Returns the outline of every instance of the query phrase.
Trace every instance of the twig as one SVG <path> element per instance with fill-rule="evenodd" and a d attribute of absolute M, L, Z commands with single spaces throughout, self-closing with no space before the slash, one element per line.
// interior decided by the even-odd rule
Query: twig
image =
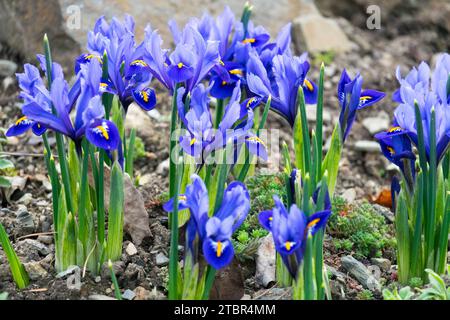
<path fill-rule="evenodd" d="M 1 151 L 0 154 L 0 156 L 15 156 L 20 157 L 18 156 L 33 157 L 43 157 L 46 155 L 39 153 L 31 153 L 13 152 L 7 152 Z M 57 155 L 53 155 L 54 159 L 55 158 L 59 157 Z"/>
<path fill-rule="evenodd" d="M 25 238 L 28 238 L 36 236 L 45 235 L 49 235 L 56 234 L 56 232 L 43 232 L 41 233 L 37 233 L 25 235 L 20 237 L 16 239 L 18 241 Z"/>

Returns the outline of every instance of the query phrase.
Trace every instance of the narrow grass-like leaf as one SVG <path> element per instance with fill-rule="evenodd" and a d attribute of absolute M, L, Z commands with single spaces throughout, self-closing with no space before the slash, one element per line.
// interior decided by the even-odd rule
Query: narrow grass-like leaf
<path fill-rule="evenodd" d="M 119 260 L 122 252 L 123 233 L 124 215 L 124 198 L 123 175 L 121 168 L 117 161 L 113 165 L 111 173 L 110 192 L 110 196 L 108 222 L 107 256 L 107 258 L 113 261 Z"/>
<path fill-rule="evenodd" d="M 113 269 L 113 265 L 111 260 L 108 260 L 108 267 L 110 270 L 111 277 L 114 288 L 115 296 L 117 300 L 122 300 L 122 297 L 119 285 L 117 279 L 117 278 Z"/>
<path fill-rule="evenodd" d="M 2 224 L 0 222 L 0 243 L 6 255 L 14 281 L 19 289 L 23 289 L 27 287 L 29 283 L 29 278 L 27 273 L 24 267 L 20 261 L 10 242 L 7 234 Z"/>
<path fill-rule="evenodd" d="M 131 178 L 133 178 L 133 174 L 134 168 L 133 169 L 134 159 L 135 140 L 136 138 L 136 129 L 132 128 L 130 131 L 129 141 L 127 149 L 126 162 L 125 166 L 125 170 Z"/>

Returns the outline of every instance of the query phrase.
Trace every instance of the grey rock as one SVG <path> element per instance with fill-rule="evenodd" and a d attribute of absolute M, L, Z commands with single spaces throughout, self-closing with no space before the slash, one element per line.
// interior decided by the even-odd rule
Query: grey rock
<path fill-rule="evenodd" d="M 268 235 L 261 240 L 258 248 L 256 254 L 256 271 L 255 278 L 256 282 L 266 288 L 272 284 L 276 282 L 275 267 L 276 267 L 275 256 L 276 258 L 274 243 L 271 235 Z"/>
<path fill-rule="evenodd" d="M 7 60 L 1 59 L 0 60 L 0 77 L 9 77 L 14 75 L 17 69 L 17 65 L 15 62 Z"/>
<path fill-rule="evenodd" d="M 39 237 L 38 235 L 37 241 L 38 241 L 47 245 L 49 245 L 53 243 L 53 238 L 52 236 L 44 235 L 40 235 Z"/>
<path fill-rule="evenodd" d="M 163 161 L 157 166 L 156 173 L 157 173 L 163 176 L 167 175 L 169 171 L 170 163 L 170 158 L 167 158 L 167 159 Z"/>
<path fill-rule="evenodd" d="M 46 256 L 51 253 L 51 250 L 47 246 L 40 242 L 36 240 L 32 239 L 26 239 L 19 242 L 19 246 L 22 246 L 27 247 L 31 250 L 37 251 L 40 255 Z"/>
<path fill-rule="evenodd" d="M 312 1 L 301 0 L 300 3 L 302 8 L 300 16 L 294 20 L 293 25 L 292 36 L 294 44 L 298 52 L 304 52 L 305 50 L 309 52 L 318 52 L 333 51 L 339 53 L 346 52 L 352 50 L 355 46 L 347 37 L 335 20 L 323 17 L 317 9 Z"/>
<path fill-rule="evenodd" d="M 48 0 L 20 1 L 0 0 L 0 43 L 12 52 L 23 57 L 28 61 L 35 61 L 35 56 L 36 52 L 42 52 L 42 40 L 45 33 L 47 33 L 51 44 L 53 58 L 60 63 L 68 70 L 73 70 L 73 57 L 78 56 L 80 52 L 80 45 L 65 33 L 64 20 L 58 0 Z"/>
<path fill-rule="evenodd" d="M 370 117 L 363 119 L 362 123 L 364 127 L 368 130 L 371 135 L 373 135 L 382 131 L 384 131 L 388 129 L 390 124 L 390 120 L 388 118 L 376 117 Z"/>
<path fill-rule="evenodd" d="M 354 147 L 356 151 L 369 152 L 381 152 L 381 149 L 378 143 L 374 141 L 364 140 L 360 140 L 355 143 Z"/>
<path fill-rule="evenodd" d="M 24 231 L 33 232 L 35 227 L 34 221 L 33 218 L 29 212 L 25 209 L 19 209 L 17 213 L 16 214 L 16 218 L 20 226 Z"/>
<path fill-rule="evenodd" d="M 38 262 L 32 261 L 34 262 L 24 263 L 24 266 L 31 280 L 38 280 L 47 277 L 48 275 L 47 271 L 43 268 L 39 262 Z"/>
<path fill-rule="evenodd" d="M 88 299 L 91 300 L 116 300 L 116 299 L 105 295 L 95 294 L 96 295 L 92 295 L 88 296 Z"/>
<path fill-rule="evenodd" d="M 26 206 L 30 204 L 33 198 L 31 193 L 26 193 L 16 202 L 18 203 L 26 205 Z"/>
<path fill-rule="evenodd" d="M 129 263 L 124 272 L 124 275 L 127 279 L 132 280 L 143 281 L 145 278 L 145 272 L 143 267 L 133 263 Z"/>
<path fill-rule="evenodd" d="M 334 268 L 334 267 L 326 265 L 326 268 L 329 273 L 331 273 L 332 278 L 334 278 L 338 280 L 340 282 L 345 283 L 346 275 L 343 273 Z"/>
<path fill-rule="evenodd" d="M 81 270 L 79 266 L 69 266 L 66 270 L 61 272 L 56 275 L 56 278 L 64 278 L 76 272 L 81 272 Z"/>
<path fill-rule="evenodd" d="M 134 292 L 129 289 L 128 289 L 122 294 L 122 298 L 126 300 L 133 300 L 136 296 L 135 292 Z"/>
<path fill-rule="evenodd" d="M 2 82 L 3 90 L 6 91 L 15 84 L 15 81 L 13 77 L 11 76 L 7 76 L 9 77 L 4 78 Z"/>
<path fill-rule="evenodd" d="M 341 196 L 346 202 L 351 203 L 356 199 L 356 190 L 353 188 L 349 188 L 351 189 L 347 189 Z"/>
<path fill-rule="evenodd" d="M 373 204 L 373 207 L 376 212 L 384 216 L 387 221 L 391 223 L 393 223 L 395 220 L 395 216 L 393 212 L 387 208 L 382 206 L 378 204 Z"/>
<path fill-rule="evenodd" d="M 115 275 L 118 276 L 122 274 L 124 272 L 125 268 L 125 263 L 122 261 L 116 261 L 112 263 L 112 268 Z M 108 263 L 106 262 L 102 265 L 101 272 L 101 277 L 107 279 L 109 279 L 111 276 L 111 272 L 108 266 Z"/>
<path fill-rule="evenodd" d="M 371 263 L 375 265 L 376 266 L 380 267 L 383 271 L 389 271 L 391 267 L 391 263 L 389 259 L 383 258 L 371 258 Z"/>
<path fill-rule="evenodd" d="M 138 252 L 135 246 L 131 241 L 126 248 L 126 252 L 129 256 L 133 256 L 137 254 Z"/>
<path fill-rule="evenodd" d="M 156 259 L 156 265 L 159 266 L 164 266 L 168 265 L 169 261 L 168 257 L 167 257 L 161 252 L 159 252 L 156 256 L 155 261 Z"/>
<path fill-rule="evenodd" d="M 379 292 L 381 288 L 380 284 L 371 272 L 360 262 L 351 256 L 344 256 L 341 260 L 342 266 L 346 271 L 360 283 L 363 287 L 372 291 Z"/>
<path fill-rule="evenodd" d="M 96 276 L 94 280 L 95 282 L 96 283 L 100 283 L 101 282 L 101 278 L 102 277 L 98 276 L 97 277 Z"/>

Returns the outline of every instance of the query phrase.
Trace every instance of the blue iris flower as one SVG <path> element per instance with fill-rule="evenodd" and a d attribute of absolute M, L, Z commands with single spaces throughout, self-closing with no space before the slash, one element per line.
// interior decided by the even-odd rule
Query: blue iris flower
<path fill-rule="evenodd" d="M 438 60 L 436 67 L 431 76 L 431 86 L 430 83 L 430 69 L 426 63 L 421 63 L 418 70 L 413 69 L 405 79 L 400 79 L 399 99 L 400 103 L 394 112 L 395 124 L 406 131 L 413 143 L 417 146 L 418 140 L 415 113 L 415 102 L 419 107 L 423 129 L 425 149 L 427 157 L 429 160 L 430 146 L 430 136 L 431 114 L 433 109 L 435 113 L 436 123 L 436 148 L 437 164 L 442 159 L 450 143 L 450 128 L 449 87 L 448 82 L 450 70 L 450 55 L 442 55 Z"/>
<path fill-rule="evenodd" d="M 24 73 L 20 73 L 16 75 L 21 91 L 18 97 L 23 100 L 25 105 L 31 103 L 36 103 L 48 112 L 51 112 L 51 99 L 50 94 L 45 85 L 38 68 L 30 64 L 24 64 Z M 34 134 L 40 136 L 48 129 L 45 125 L 32 119 L 26 115 L 22 115 L 7 131 L 5 136 L 16 136 L 22 134 L 31 129 Z M 80 91 L 80 84 L 78 78 L 68 93 L 69 103 L 72 107 Z M 53 63 L 52 68 L 52 78 L 58 78 L 63 77 L 63 72 L 61 67 L 58 63 Z M 45 57 L 41 55 L 37 55 L 41 70 L 46 73 Z"/>
<path fill-rule="evenodd" d="M 362 90 L 362 86 L 363 80 L 362 76 L 358 74 L 354 79 L 350 78 L 345 69 L 344 68 L 339 82 L 337 92 L 339 102 L 341 109 L 339 119 L 343 142 L 344 142 L 350 132 L 356 117 L 357 111 L 372 105 L 379 101 L 385 97 L 385 93 L 370 89 L 366 90 Z"/>
<path fill-rule="evenodd" d="M 262 226 L 272 234 L 276 250 L 280 255 L 284 263 L 288 269 L 291 275 L 295 278 L 303 257 L 307 239 L 309 235 L 313 236 L 317 232 L 325 227 L 328 219 L 331 214 L 331 210 L 326 210 L 314 213 L 308 217 L 294 203 L 290 208 L 289 212 L 278 197 L 274 196 L 275 207 L 271 210 L 259 213 L 259 220 Z"/>
<path fill-rule="evenodd" d="M 81 69 L 81 65 L 88 63 L 94 60 L 98 62 L 102 63 L 103 55 L 106 52 L 108 59 L 108 79 L 102 79 L 102 86 L 104 91 L 113 94 L 117 94 L 121 103 L 126 111 L 129 105 L 134 101 L 143 109 L 147 111 L 152 110 L 156 104 L 156 96 L 154 90 L 148 86 L 152 79 L 147 63 L 143 59 L 144 51 L 144 43 L 137 45 L 134 38 L 134 19 L 127 14 L 123 23 L 114 17 L 109 25 L 104 17 L 99 18 L 96 23 L 94 30 L 88 33 L 88 53 L 83 54 L 76 59 L 75 71 L 78 75 Z"/>
<path fill-rule="evenodd" d="M 247 64 L 247 84 L 251 92 L 257 96 L 266 99 L 270 96 L 272 96 L 271 108 L 285 118 L 292 127 L 294 124 L 297 112 L 297 98 L 298 90 L 301 85 L 304 89 L 305 101 L 311 104 L 316 103 L 317 99 L 317 87 L 307 76 L 310 67 L 306 54 L 299 57 L 294 57 L 287 53 L 275 56 L 272 61 L 272 67 L 271 74 L 273 75 L 271 79 L 260 57 L 254 53 L 250 53 L 250 58 Z"/>
<path fill-rule="evenodd" d="M 191 178 L 192 183 L 187 186 L 185 194 L 179 196 L 179 210 L 189 209 L 191 215 L 187 225 L 188 239 L 188 251 L 191 255 L 196 253 L 195 243 L 198 243 L 201 248 L 206 261 L 215 269 L 220 269 L 225 267 L 232 261 L 234 254 L 234 250 L 231 238 L 233 234 L 244 221 L 250 209 L 250 199 L 248 191 L 243 183 L 239 182 L 233 182 L 229 184 L 224 193 L 220 208 L 212 217 L 208 217 L 209 207 L 209 199 L 208 192 L 204 183 L 200 177 L 194 174 Z M 173 198 L 164 205 L 164 210 L 168 212 L 173 212 Z"/>
<path fill-rule="evenodd" d="M 240 85 L 235 86 L 233 94 L 225 108 L 225 113 L 216 131 L 213 126 L 209 105 L 208 90 L 200 83 L 192 92 L 189 111 L 185 112 L 185 105 L 183 98 L 185 92 L 185 88 L 178 88 L 178 113 L 186 129 L 186 133 L 180 137 L 180 144 L 184 151 L 195 158 L 198 164 L 204 164 L 207 158 L 212 152 L 223 148 L 231 142 L 235 148 L 245 144 L 251 153 L 267 161 L 267 152 L 264 142 L 251 131 L 253 124 L 252 100 L 245 101 L 241 104 L 239 103 L 241 96 Z"/>
<path fill-rule="evenodd" d="M 80 72 L 74 85 L 70 88 L 65 80 L 60 65 L 53 63 L 53 75 L 54 77 L 50 91 L 42 86 L 42 82 L 36 79 L 28 89 L 28 93 L 38 92 L 34 97 L 29 94 L 26 96 L 22 111 L 27 118 L 48 128 L 58 132 L 68 137 L 74 141 L 79 151 L 83 135 L 94 145 L 98 147 L 109 151 L 117 149 L 120 143 L 120 136 L 117 128 L 113 122 L 104 119 L 104 108 L 101 101 L 100 91 L 101 87 L 99 77 L 89 77 L 102 72 L 98 61 L 92 63 L 85 67 L 83 72 Z M 76 109 L 75 122 L 73 123 L 70 114 L 76 104 Z M 99 79 L 96 83 L 92 79 Z M 55 112 L 51 109 L 54 108 Z"/>
<path fill-rule="evenodd" d="M 210 72 L 220 61 L 219 48 L 219 42 L 213 41 L 205 40 L 197 29 L 192 21 L 188 23 L 180 34 L 174 51 L 169 54 L 167 50 L 162 50 L 162 41 L 161 37 L 156 31 L 152 31 L 150 27 L 146 27 L 146 35 L 144 43 L 144 61 L 146 62 L 151 73 L 173 94 L 177 84 L 185 84 L 186 90 L 190 92 L 203 80 L 207 77 Z"/>

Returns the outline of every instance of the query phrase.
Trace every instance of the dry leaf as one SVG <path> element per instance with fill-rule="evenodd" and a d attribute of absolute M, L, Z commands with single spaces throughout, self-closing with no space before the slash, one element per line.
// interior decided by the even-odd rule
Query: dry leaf
<path fill-rule="evenodd" d="M 392 203 L 391 190 L 386 188 L 384 189 L 382 189 L 377 197 L 373 197 L 371 201 L 385 207 L 390 208 L 392 207 Z"/>

